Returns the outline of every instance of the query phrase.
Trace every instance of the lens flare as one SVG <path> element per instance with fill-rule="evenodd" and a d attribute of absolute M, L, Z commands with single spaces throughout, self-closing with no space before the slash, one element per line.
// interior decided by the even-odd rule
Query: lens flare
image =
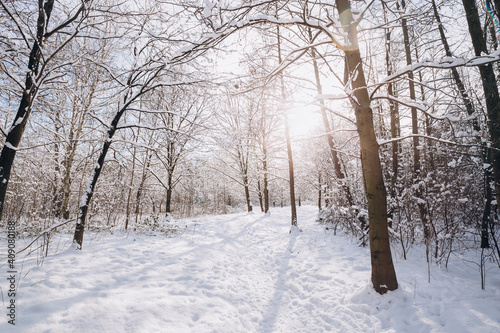
<path fill-rule="evenodd" d="M 498 32 L 500 33 L 500 26 L 498 20 L 498 19 L 495 14 L 490 5 L 489 1 L 485 0 L 482 1 L 482 2 L 485 8 L 485 10 L 488 14 L 490 18 L 495 26 Z"/>
<path fill-rule="evenodd" d="M 339 20 L 345 30 L 344 41 L 342 44 L 339 40 L 332 40 L 338 48 L 344 51 L 353 51 L 359 48 L 357 41 L 356 35 L 357 23 L 353 19 L 351 8 L 348 8 L 340 14 Z"/>

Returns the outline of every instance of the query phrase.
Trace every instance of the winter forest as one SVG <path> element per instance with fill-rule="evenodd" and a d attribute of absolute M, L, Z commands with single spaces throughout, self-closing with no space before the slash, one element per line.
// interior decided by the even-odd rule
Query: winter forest
<path fill-rule="evenodd" d="M 500 332 L 500 92 L 500 0 L 357 0 L 313 1 L 107 0 L 0 0 L 0 237 L 2 312 L 0 331 L 39 332 L 377 332 Z"/>

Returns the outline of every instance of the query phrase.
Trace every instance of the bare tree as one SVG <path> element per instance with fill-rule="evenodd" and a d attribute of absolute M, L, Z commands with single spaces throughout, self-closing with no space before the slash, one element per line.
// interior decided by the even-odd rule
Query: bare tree
<path fill-rule="evenodd" d="M 179 165 L 189 152 L 195 147 L 194 142 L 204 120 L 203 113 L 206 102 L 205 97 L 197 95 L 195 91 L 190 92 L 188 87 L 182 88 L 173 87 L 167 89 L 159 90 L 156 94 L 156 102 L 158 109 L 164 111 L 157 115 L 159 125 L 167 130 L 161 131 L 155 139 L 154 154 L 162 167 L 161 169 L 166 173 L 165 177 L 153 172 L 153 175 L 166 191 L 165 204 L 165 211 L 168 216 L 171 212 L 172 196 L 175 188 L 184 175 L 181 173 L 176 172 Z"/>
<path fill-rule="evenodd" d="M 295 184 L 294 167 L 292 149 L 291 145 L 290 130 L 288 116 L 286 108 L 282 110 L 285 124 L 285 132 L 287 152 L 288 163 L 289 179 L 289 188 L 291 211 L 291 222 L 292 228 L 297 226 L 297 213 L 296 209 L 295 188 Z M 286 96 L 285 85 L 283 73 L 282 71 L 280 74 L 280 86 L 282 103 L 286 102 Z M 280 64 L 283 62 L 281 50 L 281 37 L 279 28 L 279 24 L 277 27 L 277 38 L 278 56 L 278 60 Z"/>
<path fill-rule="evenodd" d="M 52 19 L 56 24 L 54 28 L 50 24 L 55 0 L 39 0 L 37 6 L 37 22 L 32 22 L 33 26 L 26 26 L 23 22 L 22 12 L 17 10 L 18 2 L 0 1 L 0 6 L 12 22 L 16 33 L 22 42 L 24 48 L 29 49 L 28 66 L 28 71 L 25 75 L 24 84 L 17 76 L 11 66 L 17 66 L 17 62 L 5 62 L 1 64 L 1 70 L 6 75 L 21 89 L 21 97 L 18 110 L 10 126 L 5 133 L 6 138 L 0 156 L 0 219 L 3 211 L 6 193 L 15 156 L 34 103 L 41 87 L 53 80 L 53 71 L 65 65 L 52 63 L 58 53 L 74 39 L 90 13 L 91 0 L 82 0 L 76 8 L 68 10 L 65 17 Z"/>
<path fill-rule="evenodd" d="M 234 171 L 226 175 L 241 185 L 244 189 L 247 212 L 251 212 L 253 209 L 250 192 L 251 188 L 251 180 L 250 173 L 252 165 L 253 149 L 255 145 L 255 135 L 253 129 L 256 119 L 257 110 L 253 101 L 249 101 L 241 95 L 228 96 L 228 110 L 219 113 L 215 115 L 221 125 L 222 135 L 218 144 L 223 147 L 224 152 L 228 154 L 236 166 L 231 168 Z"/>

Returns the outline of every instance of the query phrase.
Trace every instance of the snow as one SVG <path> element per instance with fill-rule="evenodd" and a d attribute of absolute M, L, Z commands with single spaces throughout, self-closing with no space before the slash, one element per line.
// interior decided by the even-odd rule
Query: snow
<path fill-rule="evenodd" d="M 178 221 L 178 225 L 187 224 L 184 232 L 172 238 L 163 236 L 121 232 L 110 234 L 87 232 L 81 252 L 70 248 L 71 235 L 55 236 L 52 250 L 60 253 L 49 255 L 41 267 L 36 267 L 36 253 L 24 259 L 24 267 L 16 298 L 17 312 L 15 329 L 4 318 L 0 323 L 0 332 L 267 332 L 500 332 L 500 270 L 493 262 L 487 265 L 486 290 L 481 290 L 479 268 L 472 263 L 452 255 L 447 269 L 431 265 L 431 283 L 427 282 L 428 274 L 424 248 L 413 248 L 407 261 L 402 260 L 396 245 L 393 255 L 400 288 L 383 296 L 376 293 L 370 285 L 370 259 L 368 248 L 359 247 L 349 236 L 336 235 L 315 222 L 317 208 L 298 207 L 298 221 L 301 232 L 290 233 L 290 208 L 274 208 L 271 215 L 242 213 L 216 216 L 208 216 Z M 5 254 L 6 240 L 2 239 L 0 252 Z M 0 281 L 3 291 L 7 282 L 3 277 Z"/>
<path fill-rule="evenodd" d="M 447 69 L 464 66 L 467 67 L 474 67 L 487 64 L 492 63 L 499 61 L 500 57 L 500 50 L 498 50 L 489 55 L 485 54 L 484 53 L 480 56 L 473 57 L 469 59 L 449 57 L 445 57 L 441 59 L 431 59 L 427 58 L 423 61 L 416 63 L 403 67 L 398 70 L 393 74 L 384 78 L 381 82 L 384 83 L 391 81 L 400 76 L 406 73 L 411 71 L 415 71 L 424 68 L 430 68 Z"/>
<path fill-rule="evenodd" d="M 24 118 L 23 117 L 19 117 L 14 124 L 14 126 L 18 126 L 19 125 L 23 122 Z"/>
<path fill-rule="evenodd" d="M 204 4 L 205 4 L 203 11 L 203 15 L 205 18 L 209 18 L 210 17 L 212 13 L 212 8 L 213 10 L 214 6 L 212 2 L 208 0 L 204 0 Z"/>
<path fill-rule="evenodd" d="M 5 142 L 4 146 L 12 150 L 17 150 L 17 148 L 13 146 L 10 142 Z"/>

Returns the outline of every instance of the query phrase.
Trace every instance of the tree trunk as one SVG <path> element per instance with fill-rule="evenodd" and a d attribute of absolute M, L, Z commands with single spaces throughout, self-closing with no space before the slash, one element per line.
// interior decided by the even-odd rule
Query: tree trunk
<path fill-rule="evenodd" d="M 490 248 L 489 239 L 489 235 L 488 228 L 490 224 L 491 214 L 492 188 L 491 190 L 491 170 L 487 169 L 484 176 L 485 186 L 485 193 L 486 201 L 483 213 L 481 224 L 481 248 Z"/>
<path fill-rule="evenodd" d="M 81 200 L 73 241 L 73 243 L 78 250 L 82 249 L 85 222 L 90 202 L 94 193 L 95 188 L 97 181 L 104 166 L 104 161 L 111 143 L 111 140 L 115 134 L 117 125 L 124 111 L 120 110 L 115 116 L 110 127 L 109 126 L 107 137 L 104 143 L 97 162 L 91 175 L 89 182 Z"/>
<path fill-rule="evenodd" d="M 322 187 L 321 176 L 321 172 L 318 172 L 318 210 L 321 211 L 322 209 Z"/>
<path fill-rule="evenodd" d="M 290 204 L 291 206 L 291 223 L 292 227 L 297 226 L 297 216 L 295 198 L 294 173 L 293 155 L 292 153 L 290 133 L 289 127 L 288 116 L 285 109 L 284 111 L 285 128 L 286 142 L 288 159 L 289 179 Z M 280 64 L 282 63 L 281 48 L 281 40 L 279 26 L 277 26 L 278 48 L 278 59 Z M 281 93 L 282 101 L 284 104 L 286 98 L 285 91 L 283 74 L 282 71 L 280 75 L 281 83 Z"/>
<path fill-rule="evenodd" d="M 130 208 L 131 200 L 133 189 L 133 184 L 135 172 L 135 165 L 136 151 L 137 149 L 134 145 L 132 156 L 132 166 L 129 185 L 128 194 L 127 196 L 126 211 L 125 230 L 129 229 L 128 228 L 129 221 L 130 217 Z M 136 137 L 136 141 L 137 143 L 137 139 Z"/>
<path fill-rule="evenodd" d="M 500 114 L 499 110 L 500 106 L 500 99 L 496 80 L 492 64 L 478 66 L 480 73 L 485 97 L 488 119 L 488 125 L 491 143 L 491 148 L 487 153 L 488 157 L 491 161 L 495 186 L 496 201 L 500 204 Z M 476 56 L 487 53 L 486 41 L 484 39 L 476 3 L 474 0 L 463 0 L 463 4 L 465 9 L 469 30 Z"/>
<path fill-rule="evenodd" d="M 16 149 L 19 145 L 29 116 L 31 112 L 33 103 L 39 88 L 39 82 L 35 82 L 38 76 L 40 61 L 42 53 L 41 50 L 43 47 L 44 37 L 51 14 L 53 8 L 54 0 L 47 0 L 46 2 L 39 0 L 39 4 L 37 26 L 37 34 L 30 53 L 28 67 L 29 71 L 26 75 L 25 83 L 19 107 L 13 122 L 8 131 L 6 138 L 0 157 L 0 220 L 2 217 L 6 194 L 12 168 L 16 153 Z"/>
<path fill-rule="evenodd" d="M 250 212 L 254 209 L 253 208 L 251 203 L 249 187 L 248 180 L 248 176 L 245 174 L 243 178 L 244 187 L 246 203 L 247 205 L 247 211 Z"/>
<path fill-rule="evenodd" d="M 427 217 L 427 208 L 423 196 L 422 172 L 420 150 L 420 145 L 418 135 L 419 134 L 418 127 L 418 116 L 416 107 L 411 107 L 412 128 L 413 140 L 413 165 L 414 179 L 417 184 L 415 195 L 420 217 L 424 232 L 424 238 L 427 246 L 431 235 Z M 407 66 L 413 64 L 412 60 L 409 36 L 407 22 L 405 18 L 402 18 L 402 26 L 405 50 Z M 410 98 L 412 101 L 416 101 L 416 97 L 413 71 L 409 71 L 408 75 Z M 403 11 L 407 8 L 404 0 L 401 0 Z"/>
<path fill-rule="evenodd" d="M 166 203 L 166 215 L 168 216 L 171 212 L 171 205 L 173 189 L 172 172 L 169 170 L 168 174 L 167 183 Z"/>
<path fill-rule="evenodd" d="M 320 101 L 322 118 L 326 134 L 327 142 L 329 147 L 330 155 L 337 179 L 346 197 L 347 203 L 349 206 L 353 206 L 354 202 L 349 188 L 345 181 L 346 181 L 345 176 L 342 170 L 339 157 L 333 139 L 332 130 L 328 118 L 326 109 L 324 106 L 324 101 L 321 99 Z M 311 48 L 311 55 L 313 60 L 313 64 L 317 91 L 319 95 L 322 95 L 323 93 L 319 71 L 318 65 L 316 59 L 316 52 L 314 48 Z M 312 41 L 312 32 L 310 28 L 308 30 L 310 40 Z"/>
<path fill-rule="evenodd" d="M 145 156 L 143 167 L 141 179 L 136 195 L 135 210 L 135 221 L 136 225 L 138 223 L 139 215 L 141 211 L 140 209 L 141 207 L 141 202 L 142 194 L 144 186 L 147 176 L 147 170 L 149 167 L 151 161 L 152 155 L 153 154 L 150 154 L 146 153 L 146 158 Z"/>
<path fill-rule="evenodd" d="M 288 117 L 286 112 L 284 116 L 285 118 L 285 126 L 287 146 L 288 161 L 289 177 L 290 204 L 291 206 L 291 226 L 297 226 L 297 217 L 295 197 L 294 174 L 294 168 L 290 137 L 289 128 Z"/>
<path fill-rule="evenodd" d="M 392 197 L 396 197 L 396 186 L 399 173 L 399 158 L 400 146 L 399 141 L 392 141 L 392 167 L 391 192 Z M 390 118 L 390 124 L 391 138 L 393 139 L 400 136 L 400 125 L 398 104 L 391 100 L 389 100 Z M 387 75 L 389 76 L 393 75 L 391 59 L 391 33 L 392 29 L 386 28 L 386 41 L 385 55 Z M 387 88 L 388 95 L 396 97 L 394 86 L 394 82 L 389 82 Z M 386 11 L 384 10 L 384 19 L 387 24 Z M 386 5 L 384 1 L 383 3 L 384 8 Z"/>
<path fill-rule="evenodd" d="M 413 141 L 413 165 L 415 178 L 417 178 L 421 168 L 420 161 L 419 141 L 418 134 L 418 116 L 416 107 L 411 107 L 412 130 L 412 134 L 414 134 Z M 401 21 L 402 25 L 403 34 L 405 50 L 406 60 L 407 65 L 412 65 L 412 60 L 410 44 L 407 22 L 404 16 Z M 411 101 L 416 101 L 414 78 L 413 72 L 409 70 L 408 74 L 408 78 L 410 97 Z M 403 12 L 406 7 L 405 1 L 401 0 Z"/>
<path fill-rule="evenodd" d="M 53 195 L 52 193 L 53 199 L 53 203 L 52 212 L 55 217 L 60 217 L 61 213 L 62 199 L 61 193 L 59 189 L 60 180 L 59 180 L 61 172 L 60 157 L 60 144 L 56 142 L 54 145 L 54 157 L 55 163 L 53 179 Z M 55 131 L 59 136 L 60 126 L 56 124 Z M 57 115 L 57 120 L 59 120 Z"/>
<path fill-rule="evenodd" d="M 263 169 L 264 174 L 263 183 L 264 205 L 264 213 L 268 213 L 269 211 L 269 197 L 268 180 L 267 161 L 266 162 L 267 156 L 265 155 L 263 163 Z"/>
<path fill-rule="evenodd" d="M 267 141 L 266 118 L 266 109 L 267 108 L 263 107 L 262 124 L 262 131 L 263 136 L 262 143 L 262 149 L 263 157 L 262 161 L 263 175 L 263 185 L 264 213 L 269 213 L 269 200 L 268 181 L 268 177 L 267 154 Z"/>
<path fill-rule="evenodd" d="M 466 91 L 465 87 L 457 69 L 454 66 L 451 70 L 452 72 L 452 76 L 458 89 L 461 96 L 463 102 L 466 107 L 468 115 L 472 115 L 474 112 L 473 105 Z M 440 34 L 440 38 L 442 43 L 445 50 L 446 57 L 452 57 L 453 55 L 449 46 L 441 20 L 435 1 L 436 0 L 432 0 L 433 11 L 436 20 L 438 24 L 438 29 Z"/>
<path fill-rule="evenodd" d="M 257 182 L 258 196 L 259 203 L 261 210 L 261 212 L 264 212 L 263 198 L 263 194 L 261 186 L 261 182 L 259 178 Z"/>
<path fill-rule="evenodd" d="M 398 285 L 391 254 L 387 221 L 387 198 L 379 152 L 379 146 L 377 142 L 374 129 L 373 116 L 360 54 L 356 29 L 350 9 L 350 0 L 336 0 L 337 8 L 344 28 L 348 34 L 349 47 L 344 50 L 349 73 L 352 78 L 353 103 L 355 108 L 356 124 L 360 142 L 362 167 L 366 190 L 368 205 L 370 246 L 372 271 L 372 283 L 374 288 L 378 293 L 383 294 L 388 291 L 397 289 Z"/>
<path fill-rule="evenodd" d="M 490 220 L 492 196 L 491 183 L 491 171 L 489 167 L 484 170 L 485 188 L 485 199 L 486 201 L 483 213 L 481 229 L 481 248 L 489 248 L 489 242 L 488 225 Z M 475 112 L 474 106 L 467 93 L 459 72 L 456 68 L 452 68 L 452 75 L 466 109 L 469 116 L 473 116 Z M 451 57 L 453 56 L 442 24 L 435 0 L 432 0 L 433 9 L 434 15 L 438 24 L 438 28 L 440 35 L 441 41 L 445 50 L 446 56 Z M 487 154 L 488 150 L 481 141 L 481 138 L 478 137 L 478 143 L 484 152 L 483 161 L 486 164 L 491 164 L 487 161 L 488 157 Z M 478 120 L 474 117 L 473 122 L 473 129 L 479 134 L 481 130 Z"/>
<path fill-rule="evenodd" d="M 112 139 L 117 129 L 118 123 L 125 112 L 136 99 L 146 92 L 145 87 L 150 84 L 153 79 L 160 73 L 161 68 L 155 72 L 146 82 L 140 91 L 140 92 L 133 96 L 130 87 L 128 91 L 131 95 L 130 99 L 128 93 L 125 96 L 123 102 L 119 104 L 119 108 L 114 117 L 108 129 L 107 135 L 104 141 L 102 149 L 96 164 L 89 180 L 87 187 L 82 196 L 80 203 L 79 211 L 73 240 L 73 244 L 77 250 L 81 250 L 82 248 L 85 223 L 88 210 L 95 188 L 97 181 L 104 166 L 104 161 L 112 141 Z"/>
<path fill-rule="evenodd" d="M 97 89 L 98 80 L 92 80 L 90 93 L 79 98 L 78 97 L 74 98 L 73 103 L 71 123 L 68 139 L 68 143 L 65 150 L 63 163 L 64 169 L 64 175 L 62 185 L 60 192 L 62 192 L 62 202 L 60 211 L 64 219 L 69 219 L 70 214 L 69 207 L 69 203 L 71 191 L 71 171 L 79 142 L 85 121 L 85 117 L 91 108 L 95 93 Z M 83 106 L 79 104 L 83 102 Z"/>

